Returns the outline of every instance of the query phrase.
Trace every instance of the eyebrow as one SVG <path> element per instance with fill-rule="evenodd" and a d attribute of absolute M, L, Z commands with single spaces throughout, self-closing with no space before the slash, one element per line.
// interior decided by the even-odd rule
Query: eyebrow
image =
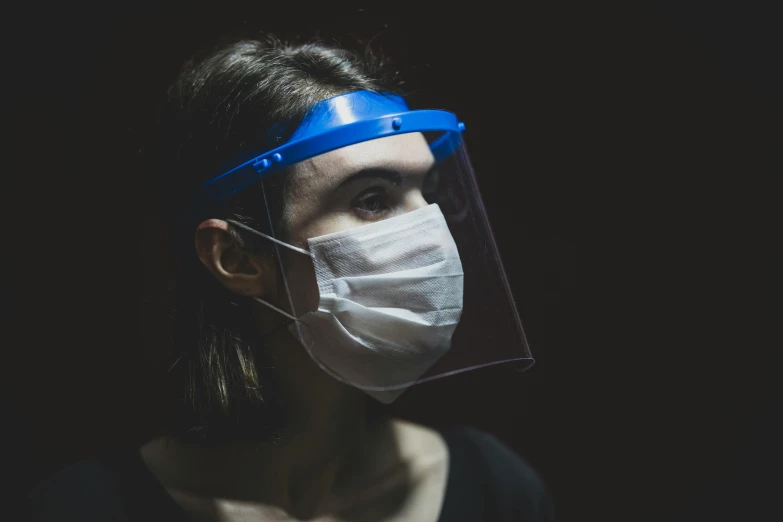
<path fill-rule="evenodd" d="M 402 176 L 398 171 L 391 169 L 380 167 L 373 167 L 369 168 L 363 169 L 349 176 L 337 185 L 337 189 L 353 182 L 364 179 L 383 179 L 394 185 L 400 184 Z M 428 176 L 437 170 L 437 163 L 434 163 L 430 169 L 423 175 Z"/>
<path fill-rule="evenodd" d="M 338 184 L 337 189 L 353 182 L 364 179 L 378 179 L 378 178 L 386 180 L 395 186 L 400 183 L 402 177 L 400 173 L 394 170 L 383 168 L 366 168 L 368 169 L 363 169 L 351 175 Z"/>

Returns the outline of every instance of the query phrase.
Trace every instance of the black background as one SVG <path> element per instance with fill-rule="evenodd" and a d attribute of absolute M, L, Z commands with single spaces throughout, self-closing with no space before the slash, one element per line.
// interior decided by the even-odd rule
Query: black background
<path fill-rule="evenodd" d="M 774 495 L 780 491 L 780 283 L 779 179 L 781 169 L 781 35 L 772 3 L 668 2 L 633 3 L 571 1 L 506 5 L 485 3 L 410 6 L 393 10 L 217 3 L 208 7 L 55 7 L 35 5 L 26 13 L 6 17 L 5 99 L 10 149 L 3 174 L 5 314 L 7 463 L 14 483 L 23 492 L 52 471 L 92 453 L 147 438 L 164 413 L 158 398 L 164 369 L 144 290 L 155 283 L 144 242 L 139 153 L 147 144 L 161 92 L 190 53 L 232 36 L 254 36 L 265 29 L 280 35 L 371 41 L 388 55 L 424 98 L 456 112 L 467 125 L 466 140 L 537 365 L 522 375 L 491 368 L 411 390 L 396 405 L 400 414 L 424 422 L 462 422 L 490 431 L 521 453 L 539 472 L 553 494 L 560 520 L 774 520 L 782 515 Z"/>

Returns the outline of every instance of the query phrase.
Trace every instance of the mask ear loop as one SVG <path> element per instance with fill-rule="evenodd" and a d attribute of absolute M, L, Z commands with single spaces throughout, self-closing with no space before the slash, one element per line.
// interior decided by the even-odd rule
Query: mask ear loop
<path fill-rule="evenodd" d="M 274 243 L 275 253 L 280 271 L 291 309 L 294 315 L 290 314 L 262 299 L 255 297 L 253 299 L 273 310 L 294 321 L 297 325 L 297 330 L 299 330 L 298 320 L 285 274 L 279 249 L 279 245 L 284 246 L 290 249 L 311 257 L 310 251 L 290 245 L 271 236 L 262 233 L 234 220 L 226 220 L 232 224 L 271 241 Z M 261 187 L 271 233 L 275 234 L 274 227 L 268 205 L 264 186 L 262 183 Z"/>
<path fill-rule="evenodd" d="M 228 222 L 240 228 L 242 228 L 250 232 L 263 237 L 273 242 L 303 254 L 310 256 L 310 252 L 307 250 L 299 248 L 281 241 L 271 236 L 262 233 L 255 230 L 248 226 L 236 221 L 232 220 L 225 220 Z M 276 246 L 276 254 L 280 254 Z"/>

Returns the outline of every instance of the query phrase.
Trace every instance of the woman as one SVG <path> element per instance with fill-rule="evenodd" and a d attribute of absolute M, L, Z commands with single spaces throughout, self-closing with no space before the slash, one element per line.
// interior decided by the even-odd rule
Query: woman
<path fill-rule="evenodd" d="M 188 65 L 170 90 L 152 163 L 149 192 L 158 195 L 170 226 L 171 258 L 176 260 L 175 361 L 170 371 L 175 407 L 161 435 L 139 448 L 81 462 L 49 479 L 34 493 L 34 505 L 41 520 L 404 520 L 408 521 L 497 520 L 552 520 L 549 498 L 533 470 L 491 436 L 471 429 L 437 430 L 385 417 L 379 405 L 392 402 L 411 385 L 473 368 L 504 362 L 530 365 L 530 358 L 460 136 L 465 127 L 446 111 L 410 111 L 391 80 L 375 59 L 316 44 L 298 46 L 244 41 L 220 49 Z"/>

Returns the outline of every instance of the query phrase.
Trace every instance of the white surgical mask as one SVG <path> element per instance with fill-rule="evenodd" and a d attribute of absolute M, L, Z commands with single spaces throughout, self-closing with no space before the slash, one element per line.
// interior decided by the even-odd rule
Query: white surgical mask
<path fill-rule="evenodd" d="M 320 296 L 318 309 L 296 318 L 260 299 L 262 303 L 295 320 L 289 327 L 319 366 L 334 377 L 361 389 L 382 402 L 390 402 L 421 377 L 449 349 L 452 335 L 460 319 L 463 302 L 463 272 L 457 248 L 438 205 L 434 204 L 402 215 L 351 229 L 308 239 L 308 250 L 300 249 L 253 231 L 295 251 L 312 256 Z"/>

